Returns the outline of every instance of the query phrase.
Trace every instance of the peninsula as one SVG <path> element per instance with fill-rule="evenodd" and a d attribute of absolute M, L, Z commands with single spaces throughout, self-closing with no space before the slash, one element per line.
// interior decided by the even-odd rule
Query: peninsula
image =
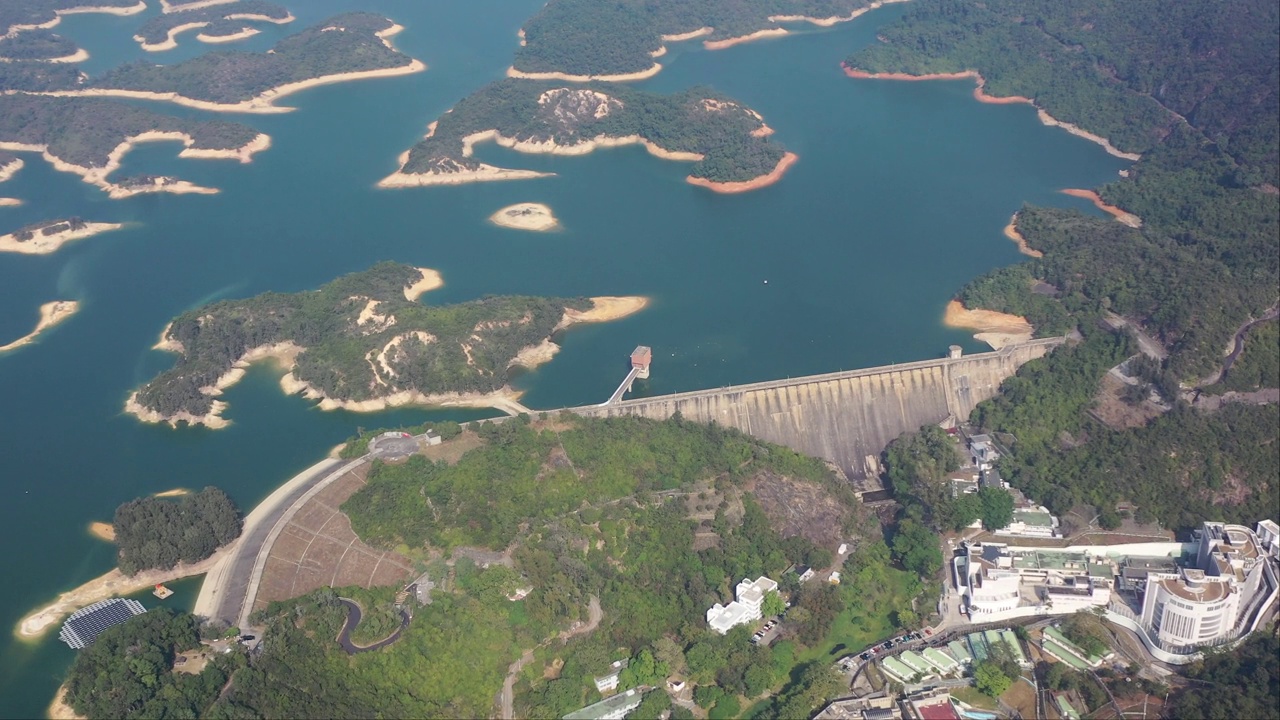
<path fill-rule="evenodd" d="M 48 254 L 56 251 L 65 244 L 72 241 L 88 238 L 98 234 L 122 228 L 123 224 L 113 223 L 96 223 L 86 222 L 78 217 L 65 220 L 57 220 L 30 225 L 0 237 L 0 252 L 10 252 L 24 254 Z"/>
<path fill-rule="evenodd" d="M 249 162 L 253 155 L 270 147 L 270 138 L 245 125 L 222 121 L 203 121 L 160 114 L 143 108 L 107 100 L 80 98 L 55 98 L 18 94 L 0 95 L 0 151 L 38 152 L 57 170 L 78 174 L 85 182 L 98 186 L 117 198 L 140 192 L 211 192 L 170 178 L 137 178 L 113 181 L 108 178 L 119 168 L 123 156 L 135 145 L 143 142 L 176 141 L 186 146 L 179 156 L 191 158 L 223 158 Z"/>
<path fill-rule="evenodd" d="M 473 158 L 474 146 L 487 140 L 521 152 L 569 155 L 586 154 L 598 148 L 638 144 L 657 157 L 694 163 L 689 178 L 701 184 L 747 183 L 778 180 L 789 163 L 784 147 L 769 140 L 762 116 L 730 98 L 706 88 L 693 88 L 674 95 L 659 95 L 616 85 L 595 84 L 582 87 L 559 87 L 507 79 L 496 82 L 467 97 L 431 124 L 424 139 L 401 156 L 399 170 L 379 183 L 383 187 L 402 187 L 538 177 L 538 172 L 494 167 Z"/>
<path fill-rule="evenodd" d="M 0 36 L 0 62 L 27 61 L 35 61 L 49 63 L 70 63 L 81 62 L 89 57 L 85 51 L 77 47 L 71 40 L 44 29 L 34 29 L 14 34 Z"/>
<path fill-rule="evenodd" d="M 240 380 L 249 364 L 272 357 L 288 370 L 281 382 L 283 390 L 318 400 L 321 408 L 371 411 L 408 404 L 494 407 L 518 412 L 517 393 L 507 385 L 509 371 L 515 364 L 531 365 L 529 349 L 542 347 L 558 331 L 576 323 L 609 321 L 643 309 L 644 298 L 581 298 L 491 297 L 453 305 L 433 306 L 416 303 L 416 295 L 440 283 L 435 272 L 393 263 L 384 263 L 338 279 L 315 291 L 290 294 L 270 293 L 243 300 L 224 301 L 180 315 L 163 333 L 160 348 L 181 354 L 176 365 L 129 396 L 125 410 L 145 421 L 223 426 L 221 392 Z"/>
<path fill-rule="evenodd" d="M 4 353 L 24 346 L 33 343 L 41 333 L 68 319 L 79 310 L 80 305 L 79 301 L 56 301 L 43 304 L 40 308 L 40 318 L 34 330 L 28 334 L 20 338 L 0 347 L 0 353 Z"/>
<path fill-rule="evenodd" d="M 502 208 L 490 216 L 490 221 L 499 226 L 516 229 L 544 232 L 556 229 L 561 226 L 549 206 L 538 203 L 520 203 Z"/>
<path fill-rule="evenodd" d="M 128 16 L 142 12 L 147 9 L 145 0 L 7 0 L 0 5 L 0 34 L 12 36 L 27 31 L 52 28 L 58 25 L 63 15 L 94 13 Z"/>
<path fill-rule="evenodd" d="M 134 37 L 144 50 L 150 52 L 166 51 L 178 47 L 177 35 L 192 30 L 201 30 L 196 39 L 208 43 L 225 42 L 249 37 L 260 32 L 251 23 L 287 24 L 295 20 L 292 14 L 282 6 L 263 0 L 239 0 L 241 1 L 191 9 L 181 8 L 156 16 L 140 27 Z"/>
<path fill-rule="evenodd" d="M 551 0 L 523 27 L 510 76 L 580 82 L 599 80 L 622 81 L 644 79 L 658 73 L 662 66 L 653 60 L 666 54 L 666 44 L 701 39 L 706 49 L 717 50 L 746 42 L 789 34 L 785 25 L 806 24 L 825 27 L 854 19 L 870 10 L 898 0 L 781 0 L 765 3 L 744 3 L 733 0 L 705 0 L 695 3 L 679 0 L 603 3 L 592 0 Z"/>
<path fill-rule="evenodd" d="M 160 100 L 205 110 L 257 113 L 287 112 L 293 109 L 274 104 L 281 98 L 299 91 L 326 84 L 415 73 L 426 69 L 426 65 L 395 50 L 388 39 L 403 29 L 385 17 L 367 13 L 352 13 L 336 16 L 278 42 L 272 50 L 260 53 L 226 51 L 209 53 L 170 66 L 140 61 L 122 66 L 73 88 L 58 88 L 41 91 L 45 94 L 64 96 L 105 96 Z"/>

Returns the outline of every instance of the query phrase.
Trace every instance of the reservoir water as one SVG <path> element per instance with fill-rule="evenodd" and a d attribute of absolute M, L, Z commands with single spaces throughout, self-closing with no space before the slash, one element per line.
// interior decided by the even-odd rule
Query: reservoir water
<path fill-rule="evenodd" d="M 0 626 L 11 629 L 28 611 L 113 566 L 113 548 L 88 536 L 85 526 L 133 497 L 177 487 L 222 486 L 246 509 L 357 429 L 417 422 L 431 417 L 476 418 L 487 412 L 406 410 L 369 415 L 323 412 L 278 391 L 278 370 L 260 365 L 226 395 L 232 427 L 218 431 L 145 425 L 120 412 L 127 394 L 173 361 L 150 347 L 171 317 L 213 299 L 305 290 L 385 258 L 442 270 L 446 285 L 426 302 L 456 302 L 488 294 L 645 295 L 654 299 L 647 311 L 620 322 L 571 330 L 556 361 L 516 380 L 533 409 L 601 402 L 625 374 L 627 353 L 640 342 L 654 347 L 653 377 L 637 391 L 654 394 L 937 357 L 953 342 L 980 351 L 968 334 L 941 326 L 944 304 L 963 284 L 985 271 L 1021 259 L 1000 229 L 1024 202 L 1093 209 L 1057 190 L 1101 185 L 1127 165 L 1085 141 L 1039 124 L 1031 107 L 978 105 L 969 82 L 899 83 L 849 80 L 837 64 L 903 11 L 889 7 L 842 26 L 708 53 L 692 42 L 670 46 L 663 73 L 639 86 L 664 93 L 702 84 L 730 93 L 759 111 L 800 160 L 779 184 L 752 193 L 725 197 L 685 184 L 686 165 L 654 159 L 635 146 L 579 157 L 527 156 L 483 145 L 477 154 L 494 164 L 556 172 L 541 180 L 388 191 L 374 188 L 433 118 L 509 66 L 518 27 L 542 5 L 539 0 L 398 1 L 313 0 L 290 7 L 300 20 L 232 47 L 263 51 L 280 37 L 334 13 L 354 9 L 383 12 L 407 27 L 394 44 L 431 67 L 419 75 L 318 88 L 286 99 L 296 113 L 233 117 L 272 135 L 273 147 L 249 163 L 177 159 L 177 143 L 144 145 L 127 155 L 121 174 L 167 174 L 223 189 L 217 196 L 141 196 L 119 202 L 26 153 L 27 166 L 0 191 L 27 204 L 0 210 L 0 232 L 62 216 L 129 223 L 126 229 L 75 243 L 48 257 L 0 256 L 0 343 L 30 331 L 40 304 L 59 298 L 81 300 L 81 312 L 31 346 L 0 357 L 0 578 Z M 41 716 L 74 655 L 53 633 L 35 644 L 0 638 L 0 718 Z M 156 8 L 136 17 L 72 16 L 58 30 L 89 50 L 91 74 L 139 57 L 167 63 L 210 50 L 187 33 L 171 53 L 144 54 L 130 37 Z M 494 227 L 485 219 L 499 207 L 522 201 L 549 203 L 566 229 L 541 235 Z M 191 579 L 168 604 L 189 608 L 199 583 Z M 161 104 L 156 109 L 177 114 L 196 112 Z"/>

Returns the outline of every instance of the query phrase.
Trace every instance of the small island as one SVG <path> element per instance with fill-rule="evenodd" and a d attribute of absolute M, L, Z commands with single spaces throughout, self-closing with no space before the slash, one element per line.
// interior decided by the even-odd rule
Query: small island
<path fill-rule="evenodd" d="M 653 60 L 666 54 L 666 44 L 702 38 L 705 49 L 718 50 L 747 42 L 785 35 L 790 32 L 784 25 L 801 23 L 823 27 L 855 19 L 870 10 L 896 0 L 778 0 L 766 3 L 744 3 L 733 0 L 705 0 L 694 4 L 683 0 L 657 0 L 650 2 L 601 3 L 596 0 L 551 0 L 523 26 L 510 77 L 583 82 L 595 80 L 622 81 L 645 79 L 658 73 L 662 66 Z"/>
<path fill-rule="evenodd" d="M 40 318 L 34 330 L 30 333 L 18 339 L 0 347 L 0 353 L 8 352 L 32 343 L 43 332 L 68 319 L 79 310 L 80 305 L 79 301 L 55 301 L 43 304 L 40 309 Z"/>
<path fill-rule="evenodd" d="M 394 263 L 382 263 L 368 270 L 344 276 L 315 291 L 290 294 L 269 293 L 242 300 L 224 301 L 183 314 L 165 328 L 158 348 L 181 354 L 176 365 L 129 396 L 125 410 L 145 421 L 223 427 L 225 403 L 215 398 L 242 378 L 249 364 L 271 358 L 288 371 L 281 380 L 283 390 L 320 401 L 320 408 L 371 411 L 409 404 L 493 407 L 520 413 L 519 394 L 508 385 L 509 373 L 515 365 L 531 366 L 550 358 L 546 347 L 555 333 L 574 324 L 618 319 L 644 308 L 645 298 L 586 298 L 492 297 L 446 306 L 422 305 L 416 296 L 441 283 L 436 272 Z"/>
<path fill-rule="evenodd" d="M 550 207 L 544 204 L 536 203 L 520 203 L 502 208 L 489 217 L 490 221 L 499 226 L 515 229 L 544 232 L 556 229 L 560 226 Z"/>
<path fill-rule="evenodd" d="M 100 99 L 48 97 L 20 94 L 0 95 L 0 151 L 41 153 L 57 170 L 77 174 L 86 182 L 101 188 L 115 198 L 146 192 L 217 192 L 174 179 L 143 176 L 117 181 L 108 178 L 119 168 L 122 158 L 136 143 L 174 141 L 185 146 L 179 156 L 184 158 L 231 159 L 246 163 L 257 153 L 270 148 L 270 138 L 245 125 L 223 121 L 208 121 L 164 115 L 123 103 Z"/>
<path fill-rule="evenodd" d="M 674 95 L 660 95 L 615 85 L 598 84 L 581 87 L 560 87 L 508 79 L 495 82 L 466 98 L 430 125 L 428 135 L 400 157 L 400 170 L 380 182 L 381 187 L 405 187 L 542 177 L 543 172 L 495 167 L 473 158 L 475 144 L 488 141 L 522 152 L 573 155 L 589 153 L 599 148 L 638 144 L 657 157 L 694 163 L 688 181 L 717 190 L 740 191 L 775 182 L 795 159 L 780 144 L 770 141 L 768 128 L 759 113 L 713 90 L 695 87 Z"/>
<path fill-rule="evenodd" d="M 72 218 L 32 224 L 0 237 L 0 252 L 10 252 L 24 254 L 47 254 L 55 252 L 68 242 L 88 238 L 98 234 L 122 228 L 123 224 L 113 223 L 97 223 L 87 222 L 79 218 Z"/>
<path fill-rule="evenodd" d="M 0 37 L 0 62 L 31 61 L 50 63 L 72 63 L 81 62 L 89 58 L 87 52 L 77 46 L 71 40 L 45 29 L 34 29 Z"/>
<path fill-rule="evenodd" d="M 162 65 L 141 61 L 123 65 L 83 83 L 79 77 L 50 80 L 27 73 L 5 83 L 9 89 L 59 96 L 89 96 L 133 98 L 166 101 L 193 108 L 216 111 L 259 113 L 289 112 L 293 109 L 274 104 L 279 98 L 313 87 L 334 83 L 415 73 L 426 69 L 426 65 L 395 50 L 388 39 L 403 28 L 385 17 L 367 13 L 351 13 L 337 16 L 280 41 L 271 50 L 260 53 L 223 51 L 205 54 L 176 64 Z"/>
<path fill-rule="evenodd" d="M 201 30 L 196 39 L 208 43 L 228 42 L 249 37 L 259 32 L 251 23 L 256 22 L 286 24 L 295 20 L 292 14 L 283 7 L 264 0 L 240 0 L 235 2 L 193 8 L 181 6 L 151 19 L 140 28 L 134 36 L 134 40 L 140 43 L 143 50 L 150 52 L 166 51 L 178 47 L 177 35 L 192 30 Z"/>

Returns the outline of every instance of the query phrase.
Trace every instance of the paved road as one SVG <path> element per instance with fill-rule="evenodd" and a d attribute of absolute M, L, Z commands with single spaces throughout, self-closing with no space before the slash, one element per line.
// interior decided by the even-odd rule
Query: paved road
<path fill-rule="evenodd" d="M 340 598 L 340 602 L 347 607 L 348 616 L 338 637 L 337 641 L 348 654 L 354 654 L 373 651 L 389 645 L 397 640 L 409 624 L 411 617 L 402 610 L 401 615 L 402 620 L 399 628 L 388 637 L 378 642 L 368 646 L 357 645 L 350 640 L 350 631 L 358 625 L 362 616 L 362 612 L 358 604 L 351 600 L 344 598 Z"/>
<path fill-rule="evenodd" d="M 520 658 L 509 666 L 509 671 L 505 679 L 500 699 L 500 720 L 512 720 L 514 716 L 514 685 L 521 671 L 534 657 L 535 647 L 525 651 Z M 595 630 L 603 618 L 603 613 L 598 597 L 591 596 L 588 609 L 589 615 L 588 622 L 584 625 L 564 631 L 555 637 L 564 642 L 575 636 L 589 633 Z M 542 642 L 538 647 L 546 646 L 552 639 Z"/>

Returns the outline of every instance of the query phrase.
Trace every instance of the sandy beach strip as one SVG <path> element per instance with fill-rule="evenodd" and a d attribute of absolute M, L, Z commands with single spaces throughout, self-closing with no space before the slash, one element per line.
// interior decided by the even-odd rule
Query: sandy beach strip
<path fill-rule="evenodd" d="M 208 44 L 216 44 L 233 42 L 249 38 L 254 36 L 260 34 L 261 30 L 255 28 L 247 27 L 236 33 L 219 36 L 214 36 L 201 33 L 195 37 L 199 41 Z"/>
<path fill-rule="evenodd" d="M 74 709 L 66 702 L 66 696 L 68 691 L 67 684 L 64 682 L 59 688 L 46 712 L 48 720 L 88 720 L 88 718 L 77 715 Z"/>
<path fill-rule="evenodd" d="M 114 526 L 110 523 L 96 521 L 89 523 L 88 530 L 91 535 L 96 538 L 108 542 L 115 542 L 116 536 Z"/>
<path fill-rule="evenodd" d="M 0 197 L 0 207 L 8 207 L 19 206 L 24 203 L 21 199 L 5 197 Z"/>
<path fill-rule="evenodd" d="M 169 570 L 144 570 L 133 576 L 127 576 L 117 568 L 89 581 L 70 591 L 63 593 L 53 602 L 30 613 L 19 622 L 14 633 L 19 639 L 31 641 L 41 637 L 69 614 L 92 603 L 109 598 L 130 594 L 156 585 L 206 573 L 238 547 L 239 538 L 222 547 L 207 559 L 190 565 L 180 564 Z"/>
<path fill-rule="evenodd" d="M 76 52 L 70 55 L 54 58 L 41 58 L 29 60 L 18 60 L 11 58 L 0 57 L 0 63 L 29 62 L 57 63 L 64 64 L 82 62 L 91 58 L 89 54 L 84 48 L 79 48 Z"/>
<path fill-rule="evenodd" d="M 436 270 L 428 268 L 416 268 L 421 274 L 421 279 L 405 287 L 403 291 L 405 299 L 411 302 L 417 301 L 424 294 L 433 290 L 443 287 L 444 283 L 441 273 Z"/>
<path fill-rule="evenodd" d="M 98 234 L 120 229 L 125 225 L 116 223 L 86 223 L 84 227 L 76 230 L 69 229 L 48 235 L 44 235 L 38 230 L 33 231 L 33 237 L 26 241 L 20 241 L 13 232 L 0 237 L 0 252 L 7 252 L 36 255 L 53 253 L 66 243 L 91 237 Z"/>
<path fill-rule="evenodd" d="M 0 183 L 8 181 L 19 171 L 24 167 L 25 163 L 21 158 L 14 157 L 11 161 L 0 167 Z"/>
<path fill-rule="evenodd" d="M 535 203 L 519 203 L 502 208 L 489 217 L 489 221 L 500 226 L 515 229 L 539 232 L 545 232 L 558 229 L 560 225 L 551 208 L 545 204 Z"/>
<path fill-rule="evenodd" d="M 627 317 L 644 309 L 650 304 L 650 298 L 643 296 L 599 296 L 590 298 L 592 307 L 586 310 L 566 309 L 564 316 L 552 332 L 558 331 L 576 324 L 607 322 Z"/>
<path fill-rule="evenodd" d="M 993 96 L 984 91 L 986 80 L 978 71 L 968 70 L 962 72 L 915 75 L 904 73 L 871 73 L 853 68 L 841 62 L 842 69 L 848 77 L 858 79 L 872 79 L 904 81 L 951 80 L 973 78 L 977 84 L 972 95 L 977 101 L 987 104 L 1028 104 L 1036 108 L 1040 122 L 1046 126 L 1060 128 L 1071 134 L 1099 145 L 1109 154 L 1126 160 L 1137 161 L 1141 159 L 1141 154 L 1122 151 L 1114 146 L 1108 139 L 1080 128 L 1073 124 L 1057 120 L 1044 109 L 1036 104 L 1033 98 L 1021 96 Z"/>
<path fill-rule="evenodd" d="M 436 171 L 425 173 L 406 173 L 398 171 L 384 178 L 377 183 L 378 188 L 393 188 L 422 187 L 440 185 L 459 185 L 479 182 L 521 180 L 551 177 L 555 173 L 545 173 L 534 171 L 505 169 L 481 163 L 476 169 L 452 171 Z"/>
<path fill-rule="evenodd" d="M 219 429 L 228 426 L 231 422 L 220 416 L 227 406 L 225 402 L 213 400 L 209 413 L 198 416 L 186 411 L 166 415 L 142 405 L 137 398 L 138 393 L 134 391 L 125 402 L 124 412 L 135 416 L 144 423 L 153 424 L 166 423 L 175 428 L 182 422 L 192 426 L 203 425 L 212 429 Z"/>
<path fill-rule="evenodd" d="M 1016 226 L 1017 218 L 1017 212 L 1011 216 L 1009 223 L 1003 228 L 1003 235 L 1017 245 L 1019 252 L 1025 255 L 1038 258 L 1043 256 L 1042 252 L 1029 247 L 1025 238 L 1018 230 Z"/>
<path fill-rule="evenodd" d="M 786 152 L 771 172 L 746 181 L 728 182 L 718 182 L 692 176 L 686 177 L 686 182 L 693 185 L 706 188 L 718 193 L 727 194 L 733 194 L 751 191 L 774 184 L 782 178 L 791 166 L 795 164 L 799 158 L 795 153 Z"/>
<path fill-rule="evenodd" d="M 947 304 L 942 323 L 948 327 L 979 331 L 974 334 L 974 338 L 989 345 L 995 350 L 1007 345 L 1029 341 L 1034 336 L 1034 328 L 1024 317 L 982 309 L 967 309 L 959 300 L 952 300 Z"/>
<path fill-rule="evenodd" d="M 175 488 L 170 490 L 154 493 L 151 496 L 157 498 L 180 497 L 192 494 L 190 490 L 185 488 Z"/>
<path fill-rule="evenodd" d="M 201 0 L 196 2 L 182 3 L 174 3 L 167 0 L 159 0 L 163 15 L 178 12 L 183 12 L 202 9 L 215 6 L 234 3 L 239 0 Z"/>
<path fill-rule="evenodd" d="M 1096 207 L 1103 212 L 1113 216 L 1115 220 L 1130 227 L 1139 228 L 1142 224 L 1141 218 L 1136 215 L 1129 213 L 1118 207 L 1105 203 L 1097 193 L 1091 190 L 1070 188 L 1061 190 L 1061 194 L 1088 200 Z"/>
<path fill-rule="evenodd" d="M 643 80 L 653 77 L 661 71 L 662 65 L 655 62 L 651 67 L 645 70 L 628 73 L 596 75 L 576 75 L 559 72 L 527 72 L 519 70 L 512 66 L 507 69 L 506 74 L 507 78 L 534 80 L 552 80 L 572 82 L 590 82 L 594 81 L 609 82 L 623 82 Z"/>
<path fill-rule="evenodd" d="M 34 330 L 26 335 L 0 347 L 0 353 L 11 351 L 32 343 L 44 332 L 68 319 L 80 309 L 80 303 L 76 301 L 53 301 L 42 305 L 39 310 L 40 318 Z"/>
<path fill-rule="evenodd" d="M 817 18 L 801 15 L 779 15 L 767 17 L 770 22 L 806 22 L 821 27 L 830 27 L 840 23 L 851 21 L 863 15 L 886 5 L 909 1 L 907 0 L 878 0 L 865 7 L 854 11 L 846 16 L 835 16 L 823 18 Z"/>
<path fill-rule="evenodd" d="M 142 49 L 147 52 L 161 52 L 176 48 L 178 44 L 176 39 L 177 35 L 190 30 L 202 28 L 208 25 L 213 21 L 206 20 L 182 24 L 168 29 L 166 39 L 158 43 L 148 43 L 145 38 L 139 35 L 132 36 L 134 40 L 140 43 Z"/>
<path fill-rule="evenodd" d="M 773 28 L 771 29 L 762 29 L 746 35 L 714 41 L 706 40 L 703 41 L 703 47 L 707 50 L 719 50 L 746 43 L 768 38 L 784 36 L 790 33 L 784 28 Z"/>
<path fill-rule="evenodd" d="M 541 365 L 551 361 L 560 350 L 560 346 L 549 339 L 545 339 L 541 344 L 523 347 L 507 366 L 510 367 L 519 366 L 528 369 L 534 369 Z"/>
<path fill-rule="evenodd" d="M 13 25 L 6 29 L 5 37 L 13 37 L 24 31 L 42 29 L 50 29 L 59 25 L 63 16 L 79 14 L 107 14 L 119 16 L 130 16 L 146 10 L 146 0 L 139 0 L 135 5 L 122 7 L 104 6 L 82 6 L 50 10 L 55 14 L 54 18 L 43 23 L 26 25 L 22 24 Z"/>

